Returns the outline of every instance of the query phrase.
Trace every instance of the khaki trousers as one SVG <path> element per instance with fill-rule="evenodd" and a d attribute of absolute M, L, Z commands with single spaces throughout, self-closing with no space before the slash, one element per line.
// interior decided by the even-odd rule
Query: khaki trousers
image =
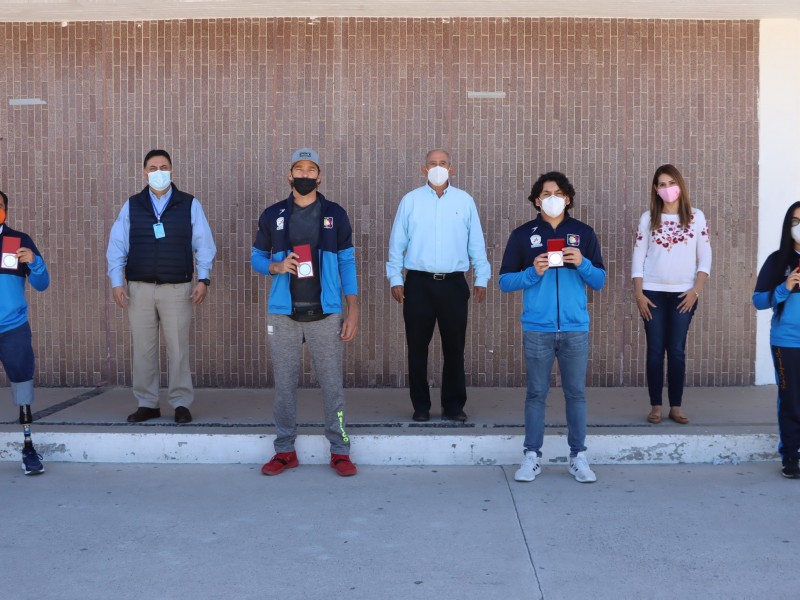
<path fill-rule="evenodd" d="M 156 284 L 140 282 L 128 282 L 129 299 L 128 313 L 133 343 L 132 375 L 133 383 L 133 393 L 140 407 L 158 408 L 161 369 L 159 362 L 159 325 L 166 344 L 168 360 L 168 372 L 169 402 L 172 407 L 184 406 L 188 408 L 193 400 L 193 387 L 189 361 L 189 336 L 192 313 L 192 283 L 174 284 Z"/>

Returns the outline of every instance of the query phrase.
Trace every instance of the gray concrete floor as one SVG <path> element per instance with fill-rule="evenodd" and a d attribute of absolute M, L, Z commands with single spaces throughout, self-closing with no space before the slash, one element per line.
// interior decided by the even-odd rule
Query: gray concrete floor
<path fill-rule="evenodd" d="M 292 600 L 367 599 L 507 600 L 546 599 L 742 598 L 797 597 L 800 526 L 796 514 L 800 482 L 782 479 L 775 462 L 735 465 L 597 466 L 598 483 L 578 485 L 562 467 L 548 466 L 533 484 L 513 482 L 514 467 L 362 467 L 356 478 L 339 478 L 326 466 L 305 466 L 269 479 L 260 475 L 258 466 L 56 464 L 44 475 L 26 478 L 16 464 L 0 463 L 3 599 L 128 599 L 283 598 Z"/>

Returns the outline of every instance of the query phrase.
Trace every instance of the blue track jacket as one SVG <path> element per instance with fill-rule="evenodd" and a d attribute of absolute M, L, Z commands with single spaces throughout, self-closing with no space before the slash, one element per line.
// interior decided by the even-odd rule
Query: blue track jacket
<path fill-rule="evenodd" d="M 20 326 L 28 321 L 28 306 L 25 296 L 25 287 L 26 277 L 30 282 L 31 286 L 38 291 L 43 291 L 48 288 L 50 281 L 49 273 L 39 251 L 31 239 L 27 234 L 10 229 L 7 225 L 3 225 L 0 234 L 0 245 L 3 237 L 16 237 L 21 239 L 20 245 L 33 251 L 35 258 L 31 264 L 19 263 L 18 269 L 6 269 L 0 268 L 0 333 L 4 333 Z"/>
<path fill-rule="evenodd" d="M 773 308 L 770 333 L 770 342 L 771 346 L 795 348 L 800 347 L 800 292 L 796 288 L 790 292 L 786 287 L 785 280 L 793 269 L 798 267 L 798 255 L 794 256 L 791 265 L 780 264 L 778 253 L 774 252 L 766 260 L 759 273 L 753 296 L 753 304 L 758 309 Z M 774 289 L 769 289 L 768 281 L 772 281 L 778 276 L 779 272 L 784 280 Z M 777 308 L 780 303 L 786 303 L 779 320 L 777 313 Z"/>
<path fill-rule="evenodd" d="M 325 314 L 342 313 L 342 295 L 358 295 L 358 289 L 351 224 L 344 208 L 328 200 L 318 191 L 317 197 L 322 209 L 322 219 L 318 244 L 321 288 L 321 304 Z M 256 239 L 251 252 L 252 267 L 255 271 L 272 277 L 267 313 L 291 315 L 292 301 L 290 290 L 290 274 L 270 275 L 269 263 L 283 261 L 291 250 L 289 228 L 295 199 L 291 196 L 269 207 L 260 216 Z"/>
<path fill-rule="evenodd" d="M 505 251 L 500 271 L 499 286 L 503 292 L 523 290 L 523 308 L 521 320 L 524 331 L 554 332 L 589 331 L 589 319 L 586 285 L 597 291 L 603 287 L 606 276 L 598 241 L 593 228 L 568 216 L 555 229 L 540 216 L 537 218 L 515 229 L 510 236 Z M 548 239 L 564 239 L 567 246 L 578 247 L 584 258 L 579 268 L 572 265 L 547 269 L 542 276 L 537 275 L 532 261 L 539 255 L 546 252 Z"/>

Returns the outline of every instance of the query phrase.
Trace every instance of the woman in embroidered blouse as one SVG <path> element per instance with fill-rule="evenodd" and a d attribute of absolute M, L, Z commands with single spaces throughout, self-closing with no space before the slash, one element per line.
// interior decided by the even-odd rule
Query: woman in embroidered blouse
<path fill-rule="evenodd" d="M 662 391 L 664 380 L 664 357 L 667 356 L 667 383 L 670 408 L 668 417 L 677 423 L 686 424 L 690 421 L 681 409 L 685 375 L 685 349 L 688 330 L 704 285 L 710 273 L 712 254 L 705 216 L 700 210 L 692 208 L 689 193 L 682 175 L 674 166 L 667 164 L 659 167 L 654 174 L 650 194 L 650 210 L 643 214 L 640 221 L 633 253 L 632 272 L 635 300 L 644 322 L 647 344 L 646 373 L 651 409 L 646 421 L 656 424 L 662 421 Z"/>

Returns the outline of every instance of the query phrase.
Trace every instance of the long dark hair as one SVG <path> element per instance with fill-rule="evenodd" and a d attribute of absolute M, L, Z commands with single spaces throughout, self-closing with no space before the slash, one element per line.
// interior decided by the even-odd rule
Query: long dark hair
<path fill-rule="evenodd" d="M 658 180 L 661 174 L 666 174 L 676 182 L 680 189 L 680 195 L 677 201 L 679 203 L 678 212 L 681 228 L 685 229 L 690 225 L 692 210 L 689 192 L 684 179 L 678 169 L 670 164 L 665 164 L 657 168 L 653 177 L 652 185 L 650 191 L 650 230 L 653 231 L 661 227 L 661 216 L 663 211 L 664 203 L 657 192 Z"/>
<path fill-rule="evenodd" d="M 792 270 L 798 266 L 798 259 L 797 254 L 794 248 L 794 241 L 791 234 L 791 223 L 794 213 L 800 206 L 800 201 L 796 201 L 788 208 L 783 221 L 780 244 L 777 254 L 777 263 L 778 267 L 773 272 L 773 279 L 767 283 L 770 291 L 770 302 L 772 302 L 775 289 L 786 280 L 786 269 Z M 780 319 L 782 313 L 785 307 L 785 302 L 777 304 L 776 311 L 777 318 Z"/>

